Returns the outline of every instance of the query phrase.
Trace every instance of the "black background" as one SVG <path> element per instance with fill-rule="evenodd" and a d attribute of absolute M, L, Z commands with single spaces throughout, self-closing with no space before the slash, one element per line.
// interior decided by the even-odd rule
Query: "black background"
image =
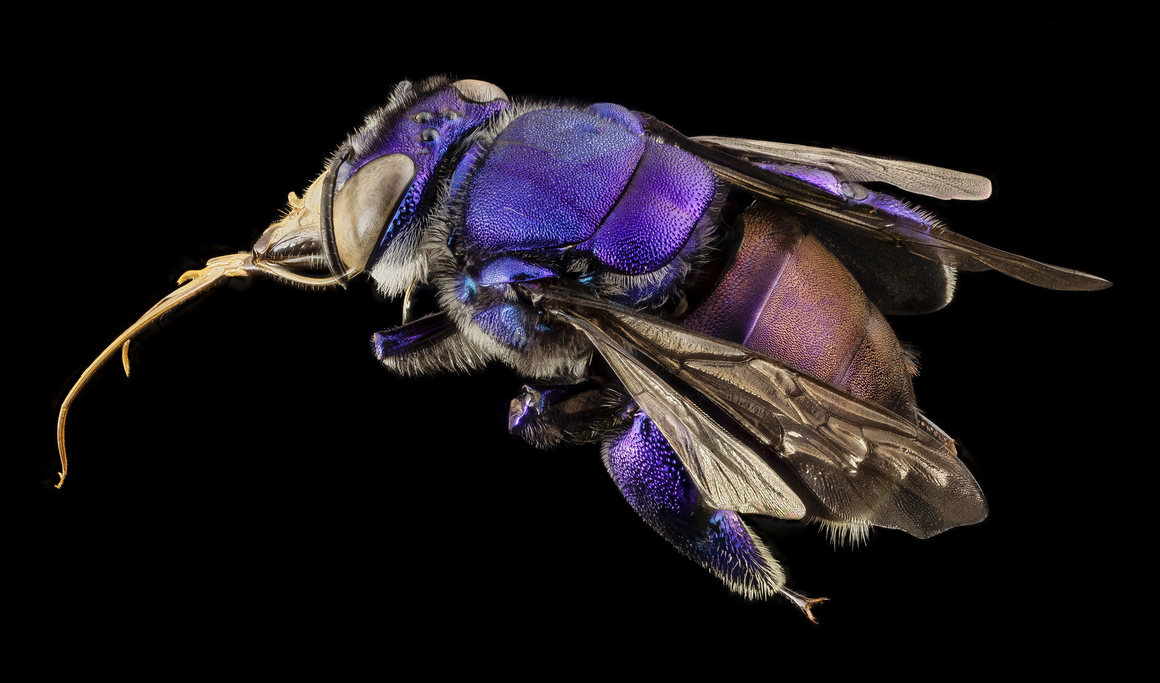
<path fill-rule="evenodd" d="M 1129 57 L 1089 49 L 1102 30 L 1070 17 L 1002 25 L 884 17 L 838 30 L 739 14 L 719 22 L 548 23 L 472 18 L 450 31 L 448 17 L 419 12 L 384 23 L 351 15 L 342 29 L 285 16 L 258 30 L 202 19 L 139 33 L 109 28 L 73 40 L 67 67 L 30 72 L 18 144 L 29 219 L 19 229 L 10 364 L 18 378 L 8 422 L 24 444 L 7 455 L 19 493 L 12 526 L 19 622 L 41 667 L 76 665 L 140 672 L 228 671 L 323 679 L 386 678 L 405 662 L 431 674 L 462 666 L 480 673 L 538 665 L 545 653 L 559 655 L 557 670 L 621 654 L 644 666 L 708 664 L 726 676 L 752 664 L 772 672 L 832 672 L 849 664 L 926 673 L 1012 654 L 1023 667 L 1110 656 L 1109 636 L 1136 603 L 1127 538 L 1136 519 L 1123 501 L 1142 455 L 1118 436 L 1142 411 L 1124 387 L 1141 371 L 1132 320 L 1133 277 L 1122 259 L 1131 215 L 1102 201 L 1120 167 L 1102 149 L 1135 143 L 1130 130 L 1110 121 L 1133 104 L 1111 77 Z M 987 521 L 924 541 L 881 530 L 863 548 L 833 550 L 816 530 L 787 524 L 770 527 L 796 589 L 829 598 L 815 627 L 786 603 L 747 603 L 683 558 L 635 517 L 606 476 L 595 449 L 537 452 L 506 434 L 506 409 L 521 380 L 499 367 L 477 376 L 403 380 L 387 374 L 368 353 L 369 334 L 398 322 L 398 305 L 381 303 L 364 282 L 345 293 L 292 291 L 268 282 L 226 286 L 145 334 L 134 345 L 132 382 L 111 362 L 77 400 L 69 424 L 70 478 L 55 491 L 54 420 L 61 398 L 91 358 L 168 290 L 177 275 L 215 255 L 242 250 L 319 171 L 325 157 L 398 80 L 443 72 L 493 81 L 511 95 L 610 101 L 655 114 L 682 131 L 835 146 L 980 173 L 994 179 L 993 199 L 980 203 L 921 202 L 966 235 L 1020 254 L 1097 273 L 1117 283 L 1104 293 L 1051 293 L 991 273 L 963 275 L 957 300 L 941 313 L 895 321 L 899 337 L 921 349 L 918 399 L 928 415 L 958 440 L 992 507 Z"/>

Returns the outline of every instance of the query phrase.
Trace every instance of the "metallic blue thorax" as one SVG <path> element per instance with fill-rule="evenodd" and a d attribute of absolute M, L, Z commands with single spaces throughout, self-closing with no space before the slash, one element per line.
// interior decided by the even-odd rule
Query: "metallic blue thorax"
<path fill-rule="evenodd" d="M 715 176 L 701 161 L 674 147 L 660 143 L 643 134 L 639 118 L 619 105 L 599 104 L 583 109 L 538 109 L 516 117 L 484 151 L 476 150 L 464 156 L 451 186 L 463 205 L 462 239 L 467 248 L 496 264 L 485 268 L 484 285 L 549 276 L 550 270 L 531 268 L 521 258 L 535 253 L 542 264 L 544 255 L 565 250 L 593 257 L 592 268 L 630 275 L 653 273 L 673 261 L 684 247 L 715 195 Z"/>

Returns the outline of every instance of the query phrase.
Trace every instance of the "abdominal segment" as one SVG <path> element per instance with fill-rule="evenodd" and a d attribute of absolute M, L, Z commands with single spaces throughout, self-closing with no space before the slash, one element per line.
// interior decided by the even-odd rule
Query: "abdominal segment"
<path fill-rule="evenodd" d="M 912 421 L 917 415 L 907 357 L 885 318 L 868 299 L 855 279 L 819 241 L 804 231 L 799 221 L 784 210 L 756 203 L 737 218 L 744 235 L 735 257 L 713 292 L 682 322 L 687 328 L 741 344 L 785 363 L 802 372 L 885 407 Z"/>

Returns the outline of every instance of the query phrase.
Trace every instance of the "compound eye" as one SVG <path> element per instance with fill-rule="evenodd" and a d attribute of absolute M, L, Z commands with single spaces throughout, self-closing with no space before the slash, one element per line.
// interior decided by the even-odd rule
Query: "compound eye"
<path fill-rule="evenodd" d="M 382 233 L 414 179 L 416 170 L 413 160 L 406 155 L 397 153 L 379 157 L 361 167 L 344 185 L 334 200 L 334 222 L 335 242 L 340 259 L 350 269 L 357 273 L 364 270 L 381 237 Z"/>

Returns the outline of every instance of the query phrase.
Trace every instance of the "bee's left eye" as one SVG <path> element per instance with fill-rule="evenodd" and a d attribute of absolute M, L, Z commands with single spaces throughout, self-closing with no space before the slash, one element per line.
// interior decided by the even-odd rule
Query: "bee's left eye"
<path fill-rule="evenodd" d="M 363 271 L 378 242 L 383 230 L 415 177 L 416 165 L 408 156 L 396 153 L 377 158 L 363 166 L 349 179 L 338 193 L 334 202 L 334 222 L 335 242 L 339 256 L 345 265 L 356 272 Z"/>

